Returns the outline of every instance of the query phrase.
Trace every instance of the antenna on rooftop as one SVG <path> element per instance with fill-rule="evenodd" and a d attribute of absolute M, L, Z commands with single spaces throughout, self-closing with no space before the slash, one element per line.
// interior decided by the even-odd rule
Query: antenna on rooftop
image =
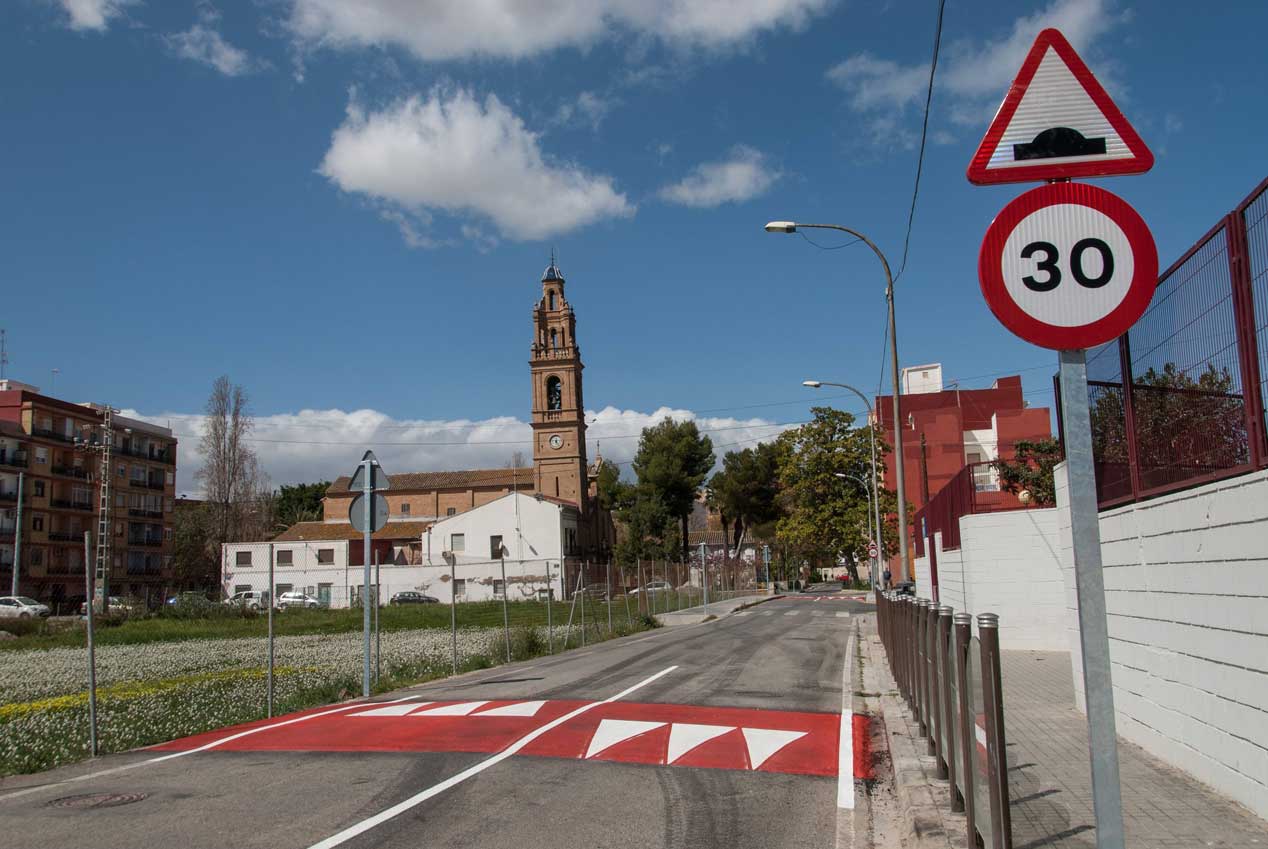
<path fill-rule="evenodd" d="M 0 327 L 0 379 L 6 378 L 6 371 L 8 360 L 6 342 L 6 331 Z"/>

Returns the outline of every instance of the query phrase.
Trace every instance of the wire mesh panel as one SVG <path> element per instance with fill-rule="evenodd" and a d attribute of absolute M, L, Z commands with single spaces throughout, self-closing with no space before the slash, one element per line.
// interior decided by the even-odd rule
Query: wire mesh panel
<path fill-rule="evenodd" d="M 1096 478 L 1098 502 L 1103 503 L 1130 496 L 1132 492 L 1129 460 L 1128 437 L 1124 404 L 1119 343 L 1115 340 L 1087 351 L 1088 389 L 1094 463 Z"/>
<path fill-rule="evenodd" d="M 1226 228 L 1220 227 L 1162 278 L 1148 311 L 1128 334 L 1132 380 L 1132 408 L 1141 491 L 1148 492 L 1244 465 L 1250 460 Z"/>
<path fill-rule="evenodd" d="M 1259 388 L 1263 406 L 1268 409 L 1268 189 L 1264 189 L 1246 203 L 1242 213 L 1245 227 L 1251 283 L 1255 336 L 1257 341 L 1260 383 Z M 1268 421 L 1264 429 L 1268 432 Z"/>
<path fill-rule="evenodd" d="M 974 768 L 971 776 L 976 828 L 985 848 L 994 846 L 990 796 L 990 770 L 986 745 L 986 711 L 980 640 L 975 635 L 970 642 L 968 670 L 968 684 L 971 715 L 971 729 L 975 737 L 973 744 L 975 755 L 973 760 Z"/>

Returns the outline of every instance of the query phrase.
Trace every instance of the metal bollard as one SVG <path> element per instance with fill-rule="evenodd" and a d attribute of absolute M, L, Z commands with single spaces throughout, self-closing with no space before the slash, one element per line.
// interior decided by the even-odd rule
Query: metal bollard
<path fill-rule="evenodd" d="M 913 637 L 913 623 L 916 601 L 914 597 L 909 596 L 904 600 L 903 641 L 904 685 L 909 709 L 914 720 L 918 718 L 918 706 L 915 693 L 912 672 L 915 644 Z"/>
<path fill-rule="evenodd" d="M 925 674 L 926 688 L 926 709 L 928 733 L 927 754 L 934 756 L 936 765 L 938 757 L 938 747 L 940 712 L 936 670 L 936 642 L 938 607 L 937 603 L 931 600 L 926 607 L 923 634 L 926 656 Z"/>
<path fill-rule="evenodd" d="M 938 684 L 939 715 L 938 764 L 938 777 L 949 781 L 953 805 L 955 800 L 954 737 L 951 703 L 951 668 L 948 658 L 953 610 L 950 606 L 942 605 L 937 608 L 936 633 L 936 665 Z"/>
<path fill-rule="evenodd" d="M 978 615 L 987 743 L 987 759 L 990 785 L 991 819 L 995 845 L 994 849 L 1012 849 L 1011 824 L 1002 696 L 1002 682 L 999 650 L 998 615 L 987 613 Z"/>
<path fill-rule="evenodd" d="M 966 817 L 969 846 L 976 846 L 976 832 L 974 802 L 972 784 L 974 778 L 973 757 L 976 740 L 968 693 L 968 662 L 971 643 L 971 615 L 967 613 L 955 613 L 953 617 L 952 642 L 956 684 L 956 720 L 959 734 L 960 750 L 956 755 L 960 758 L 961 792 L 960 807 L 956 807 L 956 800 L 953 794 L 952 805 L 953 811 L 963 809 Z"/>
<path fill-rule="evenodd" d="M 929 735 L 929 719 L 927 707 L 928 703 L 926 688 L 927 684 L 927 664 L 925 640 L 925 633 L 927 622 L 927 608 L 929 603 L 928 599 L 919 599 L 917 603 L 913 625 L 914 631 L 914 638 L 917 648 L 916 662 L 913 669 L 919 705 L 919 732 L 922 737 Z"/>

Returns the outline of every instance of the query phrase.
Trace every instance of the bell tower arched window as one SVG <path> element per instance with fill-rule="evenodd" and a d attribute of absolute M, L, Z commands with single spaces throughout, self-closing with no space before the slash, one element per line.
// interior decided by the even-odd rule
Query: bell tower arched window
<path fill-rule="evenodd" d="M 556 294 L 554 290 L 550 290 L 548 297 L 548 309 L 552 311 L 556 310 Z"/>
<path fill-rule="evenodd" d="M 550 346 L 551 350 L 558 350 L 558 337 L 557 330 L 552 328 L 550 331 Z"/>
<path fill-rule="evenodd" d="M 562 410 L 562 388 L 560 379 L 556 376 L 550 376 L 546 383 L 547 410 Z"/>

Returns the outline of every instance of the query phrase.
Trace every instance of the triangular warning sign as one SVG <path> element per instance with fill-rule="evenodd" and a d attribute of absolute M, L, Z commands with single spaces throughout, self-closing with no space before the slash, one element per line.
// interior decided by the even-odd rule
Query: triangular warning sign
<path fill-rule="evenodd" d="M 1151 152 L 1062 34 L 1054 28 L 1040 32 L 967 170 L 968 181 L 978 185 L 1140 173 L 1149 170 L 1155 161 Z"/>

